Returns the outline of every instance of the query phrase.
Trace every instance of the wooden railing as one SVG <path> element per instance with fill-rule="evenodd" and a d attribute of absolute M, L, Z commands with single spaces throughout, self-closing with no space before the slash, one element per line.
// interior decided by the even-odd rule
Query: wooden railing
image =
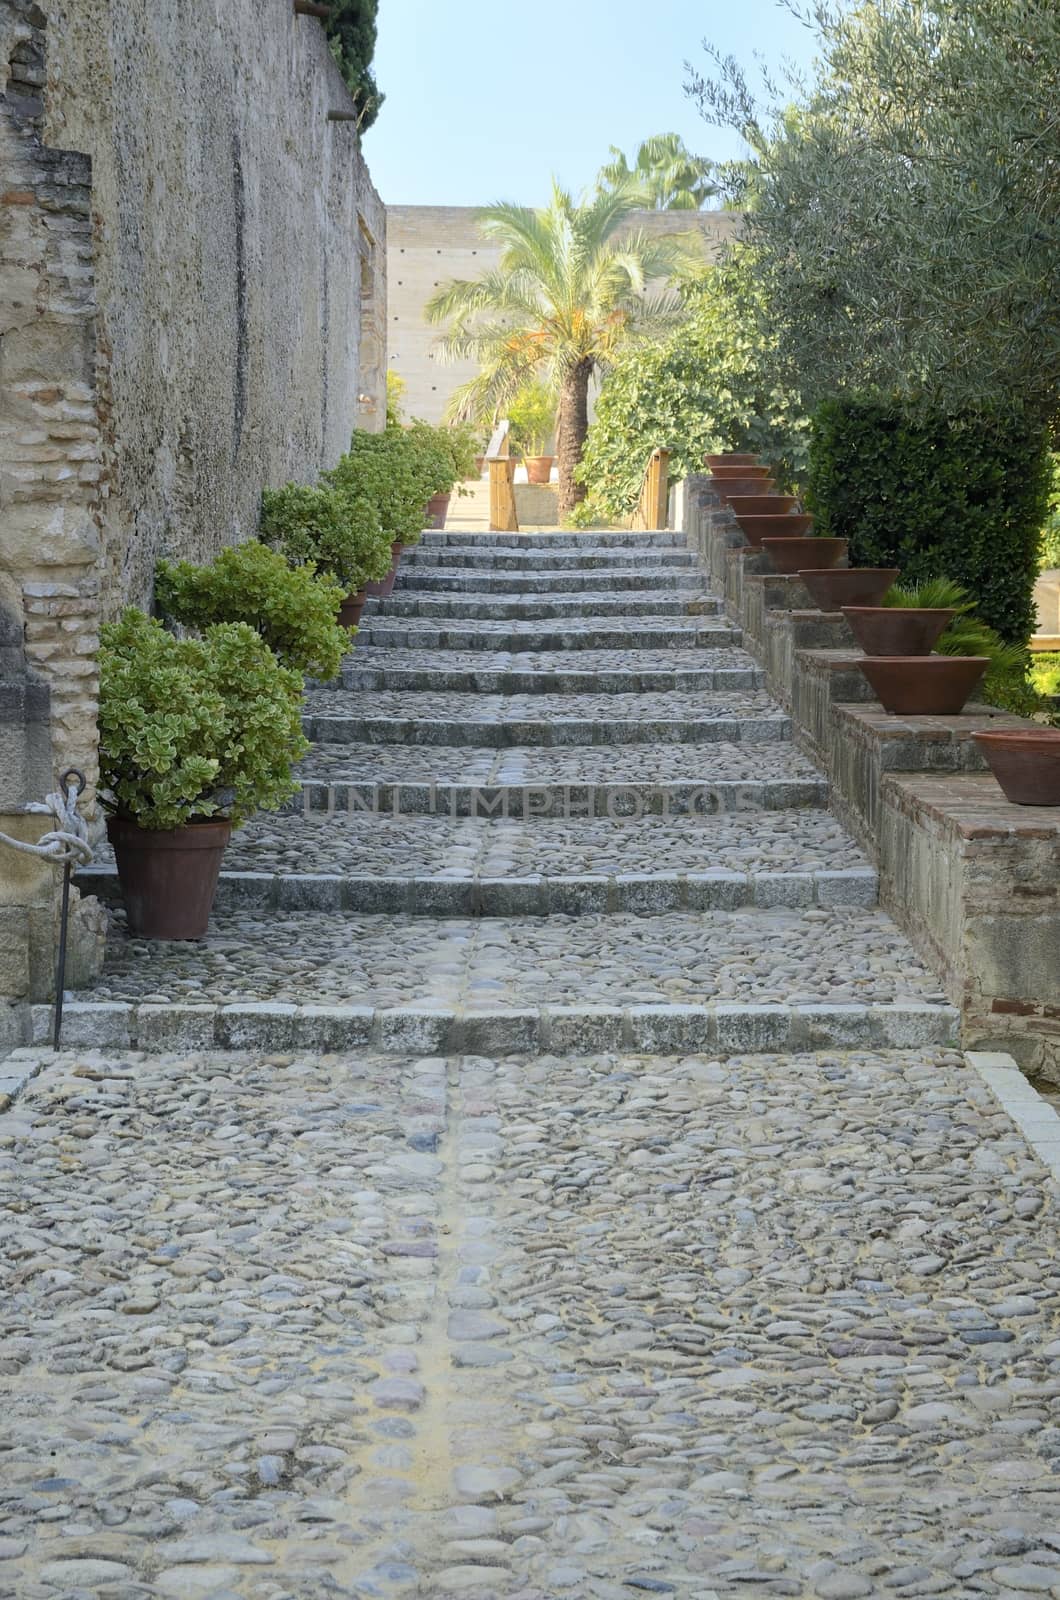
<path fill-rule="evenodd" d="M 489 531 L 515 532 L 519 529 L 514 492 L 514 476 L 515 464 L 510 458 L 510 423 L 503 419 L 495 428 L 487 450 L 487 462 L 489 478 Z"/>
<path fill-rule="evenodd" d="M 657 447 L 651 454 L 645 472 L 633 525 L 637 529 L 647 531 L 663 530 L 667 527 L 669 506 L 669 468 L 670 450 Z"/>

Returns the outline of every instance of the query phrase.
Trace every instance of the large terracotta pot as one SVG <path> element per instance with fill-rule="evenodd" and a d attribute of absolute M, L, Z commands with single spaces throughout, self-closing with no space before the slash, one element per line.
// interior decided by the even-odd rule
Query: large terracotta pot
<path fill-rule="evenodd" d="M 754 495 L 771 495 L 775 488 L 775 482 L 772 478 L 750 480 L 746 479 L 734 479 L 730 480 L 716 479 L 711 480 L 711 489 L 726 505 L 735 497 Z"/>
<path fill-rule="evenodd" d="M 1043 728 L 974 733 L 972 738 L 982 751 L 1007 800 L 1018 805 L 1060 807 L 1060 729 Z"/>
<path fill-rule="evenodd" d="M 956 613 L 953 609 L 908 608 L 877 606 L 842 606 L 842 610 L 859 645 L 869 656 L 924 656 L 928 654 Z"/>
<path fill-rule="evenodd" d="M 368 594 L 367 585 L 356 592 L 346 597 L 341 604 L 337 620 L 339 625 L 347 628 L 358 627 Z"/>
<path fill-rule="evenodd" d="M 445 524 L 452 493 L 431 495 L 425 510 L 425 527 L 433 529 L 443 529 Z"/>
<path fill-rule="evenodd" d="M 806 514 L 783 514 L 779 515 L 766 515 L 738 516 L 737 521 L 749 544 L 755 548 L 760 548 L 764 538 L 804 538 L 813 526 L 813 517 Z"/>
<path fill-rule="evenodd" d="M 866 656 L 857 662 L 886 712 L 895 715 L 958 715 L 984 675 L 989 663 L 987 657 L 964 657 L 933 654 L 902 657 Z"/>
<path fill-rule="evenodd" d="M 223 854 L 232 832 L 228 819 L 206 819 L 168 830 L 148 830 L 118 815 L 107 818 L 107 832 L 114 854 L 130 932 L 146 938 L 173 940 L 199 939 L 205 935 L 214 899 Z"/>
<path fill-rule="evenodd" d="M 876 607 L 885 593 L 893 586 L 899 575 L 899 569 L 849 568 L 823 570 L 818 568 L 800 569 L 798 574 L 816 605 L 823 611 L 836 611 L 844 607 Z"/>
<path fill-rule="evenodd" d="M 771 476 L 771 470 L 767 465 L 749 464 L 735 464 L 723 466 L 712 466 L 710 476 L 716 479 L 734 479 L 739 478 L 751 480 L 759 480 Z"/>
<path fill-rule="evenodd" d="M 738 466 L 754 466 L 759 464 L 760 460 L 759 456 L 753 453 L 727 452 L 719 454 L 706 454 L 704 458 L 705 464 L 712 469 L 719 467 Z"/>
<path fill-rule="evenodd" d="M 390 571 L 383 580 L 369 582 L 366 586 L 367 595 L 375 597 L 387 597 L 392 593 L 402 553 L 405 547 L 403 541 L 393 541 L 391 547 L 392 561 Z"/>
<path fill-rule="evenodd" d="M 554 457 L 549 456 L 528 456 L 524 458 L 527 472 L 528 482 L 532 484 L 549 484 Z"/>
<path fill-rule="evenodd" d="M 744 515 L 778 515 L 785 514 L 793 510 L 796 504 L 796 497 L 773 494 L 728 495 L 726 499 L 730 508 L 738 518 Z"/>
<path fill-rule="evenodd" d="M 812 560 L 825 567 L 838 565 L 847 555 L 848 541 L 844 539 L 809 536 L 805 538 L 770 538 L 762 540 L 762 548 L 776 571 L 783 574 L 796 574 L 806 562 Z"/>

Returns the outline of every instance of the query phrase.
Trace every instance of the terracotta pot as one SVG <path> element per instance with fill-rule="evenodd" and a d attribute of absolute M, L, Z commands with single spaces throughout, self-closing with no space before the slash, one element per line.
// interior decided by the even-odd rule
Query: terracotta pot
<path fill-rule="evenodd" d="M 737 521 L 749 544 L 755 548 L 761 548 L 763 538 L 802 538 L 808 535 L 813 525 L 813 517 L 806 514 L 783 514 L 779 515 L 766 515 L 738 516 Z"/>
<path fill-rule="evenodd" d="M 366 585 L 354 594 L 348 596 L 342 601 L 337 619 L 339 626 L 349 628 L 358 626 L 361 618 L 368 592 Z"/>
<path fill-rule="evenodd" d="M 856 641 L 868 656 L 926 656 L 957 612 L 952 609 L 939 609 L 874 606 L 841 606 L 842 611 L 850 626 Z"/>
<path fill-rule="evenodd" d="M 989 663 L 987 657 L 959 657 L 933 654 L 901 657 L 866 656 L 857 663 L 886 712 L 895 715 L 958 715 L 984 675 Z"/>
<path fill-rule="evenodd" d="M 844 607 L 875 607 L 899 576 L 899 569 L 840 568 L 835 570 L 800 569 L 798 574 L 817 606 L 824 611 L 836 611 Z"/>
<path fill-rule="evenodd" d="M 843 539 L 810 536 L 805 538 L 770 538 L 762 540 L 762 548 L 776 571 L 783 574 L 796 574 L 806 561 L 813 560 L 823 566 L 836 566 L 847 557 L 848 541 Z"/>
<path fill-rule="evenodd" d="M 403 541 L 393 541 L 391 547 L 392 564 L 390 570 L 385 579 L 369 582 L 366 586 L 366 595 L 376 597 L 387 597 L 392 593 L 402 553 L 405 547 Z"/>
<path fill-rule="evenodd" d="M 554 457 L 549 456 L 528 456 L 524 458 L 527 472 L 528 482 L 532 484 L 549 484 L 551 471 Z"/>
<path fill-rule="evenodd" d="M 755 464 L 735 464 L 726 466 L 716 466 L 711 469 L 710 476 L 716 479 L 730 480 L 736 478 L 759 480 L 771 476 L 771 470 L 768 466 Z"/>
<path fill-rule="evenodd" d="M 428 501 L 425 511 L 425 527 L 433 529 L 443 529 L 445 523 L 451 498 L 451 493 L 433 495 Z"/>
<path fill-rule="evenodd" d="M 775 488 L 775 482 L 771 479 L 737 479 L 729 480 L 713 479 L 711 485 L 713 492 L 727 505 L 735 497 L 771 495 Z"/>
<path fill-rule="evenodd" d="M 711 468 L 734 466 L 754 466 L 759 464 L 760 460 L 757 454 L 749 453 L 728 452 L 719 454 L 705 454 L 704 463 Z"/>
<path fill-rule="evenodd" d="M 1060 729 L 1043 728 L 974 733 L 972 738 L 982 751 L 992 772 L 1009 802 L 1020 805 L 1060 807 Z"/>
<path fill-rule="evenodd" d="M 168 830 L 148 830 L 118 815 L 107 818 L 107 832 L 114 854 L 130 932 L 146 938 L 173 940 L 199 939 L 205 935 L 215 895 L 222 858 L 232 830 L 228 819 L 206 819 Z"/>
<path fill-rule="evenodd" d="M 727 502 L 730 508 L 738 518 L 744 515 L 778 515 L 785 514 L 793 510 L 797 499 L 793 496 L 770 494 L 751 494 L 749 495 L 727 495 Z"/>

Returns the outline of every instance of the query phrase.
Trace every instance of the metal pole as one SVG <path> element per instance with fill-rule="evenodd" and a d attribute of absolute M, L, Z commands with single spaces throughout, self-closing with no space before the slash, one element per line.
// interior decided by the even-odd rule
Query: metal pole
<path fill-rule="evenodd" d="M 53 1049 L 58 1050 L 60 1046 L 63 1013 L 71 873 L 71 865 L 68 859 L 64 865 L 60 920 L 60 929 L 55 981 L 54 1019 L 53 1028 Z M 74 804 L 86 786 L 85 776 L 77 769 L 70 768 L 59 779 L 69 801 L 71 787 L 75 792 Z"/>

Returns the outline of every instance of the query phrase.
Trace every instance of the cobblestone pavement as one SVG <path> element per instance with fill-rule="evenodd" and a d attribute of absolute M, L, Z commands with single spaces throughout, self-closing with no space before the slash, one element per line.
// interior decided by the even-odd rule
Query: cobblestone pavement
<path fill-rule="evenodd" d="M 313 691 L 302 804 L 250 824 L 228 854 L 208 938 L 183 945 L 129 939 L 118 916 L 102 979 L 68 1006 L 66 1053 L 16 1052 L 0 1085 L 0 1351 L 6 1426 L 0 1430 L 0 1600 L 310 1600 L 465 1596 L 472 1600 L 969 1597 L 1060 1597 L 1060 1294 L 1055 1191 L 1028 1143 L 1051 1160 L 1027 1086 L 1018 1125 L 993 1096 L 1014 1073 L 973 1069 L 951 1048 L 956 1020 L 936 980 L 878 904 L 875 872 L 827 810 L 827 784 L 804 758 L 677 535 L 476 536 L 444 532 L 411 553 L 395 596 L 371 606 L 340 685 Z"/>
<path fill-rule="evenodd" d="M 894 1052 L 786 1057 L 543 1059 L 70 1055 L 50 1060 L 0 1125 L 6 1419 L 0 1462 L 0 1592 L 24 1600 L 233 1600 L 465 1595 L 507 1600 L 636 1596 L 1024 1596 L 1060 1593 L 1060 1282 L 1053 1193 L 1018 1133 L 957 1055 Z"/>

